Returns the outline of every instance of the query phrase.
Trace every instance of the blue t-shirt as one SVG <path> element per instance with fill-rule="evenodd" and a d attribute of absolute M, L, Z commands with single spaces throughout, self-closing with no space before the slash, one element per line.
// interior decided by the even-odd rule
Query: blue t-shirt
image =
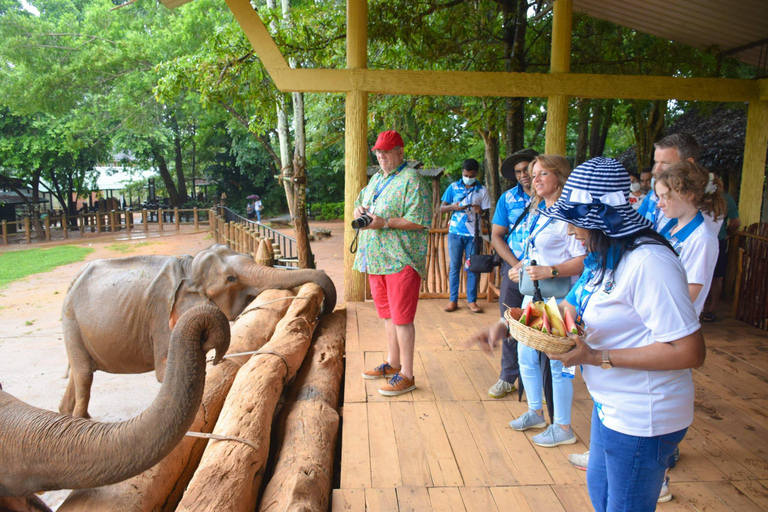
<path fill-rule="evenodd" d="M 670 220 L 664 214 L 662 209 L 658 207 L 659 197 L 652 189 L 647 195 L 638 209 L 638 213 L 651 222 L 654 230 L 660 232 Z"/>
<path fill-rule="evenodd" d="M 460 180 L 449 185 L 441 200 L 449 204 L 458 203 L 462 205 L 479 205 L 483 211 L 491 208 L 491 204 L 490 197 L 487 188 L 478 182 L 468 189 L 461 180 Z M 475 222 L 477 215 L 472 211 L 468 216 L 466 208 L 452 213 L 449 226 L 449 233 L 470 237 L 475 235 Z"/>
<path fill-rule="evenodd" d="M 517 259 L 521 259 L 523 257 L 526 234 L 525 222 L 520 222 L 513 233 L 511 230 L 519 216 L 528 208 L 531 198 L 523 189 L 522 185 L 519 184 L 504 193 L 498 202 L 492 222 L 493 224 L 505 227 L 509 230 L 507 237 L 508 244 L 512 252 Z"/>
<path fill-rule="evenodd" d="M 739 218 L 739 213 L 737 205 L 734 199 L 727 193 L 723 192 L 723 197 L 725 200 L 727 205 L 727 209 L 726 220 L 728 221 L 734 219 Z M 723 240 L 727 238 L 727 222 L 723 222 L 720 228 L 718 235 L 718 240 Z"/>

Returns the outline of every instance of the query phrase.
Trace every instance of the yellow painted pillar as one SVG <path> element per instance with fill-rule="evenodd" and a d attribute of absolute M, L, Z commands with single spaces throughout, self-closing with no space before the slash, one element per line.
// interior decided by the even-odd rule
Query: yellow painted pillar
<path fill-rule="evenodd" d="M 555 0 L 553 10 L 553 27 L 551 49 L 551 73 L 568 73 L 570 69 L 572 31 L 572 15 L 573 7 L 572 0 Z M 568 118 L 568 96 L 562 95 L 548 96 L 547 117 L 545 139 L 545 153 L 550 154 L 556 154 L 565 155 L 566 149 L 566 138 Z"/>
<path fill-rule="evenodd" d="M 746 227 L 761 220 L 762 194 L 765 176 L 766 162 L 766 151 L 768 147 L 768 101 L 755 100 L 749 103 L 743 167 L 739 203 L 739 212 L 742 226 Z"/>
<path fill-rule="evenodd" d="M 363 301 L 365 297 L 365 275 L 352 269 L 355 256 L 349 252 L 349 247 L 354 237 L 354 231 L 351 227 L 351 223 L 354 218 L 354 203 L 360 191 L 367 183 L 368 146 L 367 141 L 368 121 L 368 92 L 356 89 L 346 94 L 345 149 L 345 199 L 344 232 L 345 270 L 344 275 L 345 297 L 346 301 Z M 367 34 L 368 8 L 366 0 L 347 0 L 347 69 L 367 68 Z"/>

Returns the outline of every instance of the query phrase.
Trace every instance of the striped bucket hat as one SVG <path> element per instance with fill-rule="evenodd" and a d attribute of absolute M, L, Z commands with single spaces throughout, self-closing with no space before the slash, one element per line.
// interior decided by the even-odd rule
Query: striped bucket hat
<path fill-rule="evenodd" d="M 650 222 L 635 211 L 628 201 L 630 182 L 628 173 L 618 161 L 603 157 L 596 157 L 576 167 L 567 179 L 560 197 L 556 203 L 544 211 L 543 215 L 570 223 L 580 228 L 600 230 L 610 237 L 618 238 L 634 234 L 651 226 Z"/>

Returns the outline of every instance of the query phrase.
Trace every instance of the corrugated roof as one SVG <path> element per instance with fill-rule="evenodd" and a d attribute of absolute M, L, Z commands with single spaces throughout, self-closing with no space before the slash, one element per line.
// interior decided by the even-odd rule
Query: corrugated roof
<path fill-rule="evenodd" d="M 724 52 L 754 44 L 755 46 L 732 55 L 749 64 L 765 68 L 768 61 L 768 0 L 744 0 L 734 1 L 712 0 L 573 0 L 574 10 L 602 20 L 701 49 L 715 47 Z"/>

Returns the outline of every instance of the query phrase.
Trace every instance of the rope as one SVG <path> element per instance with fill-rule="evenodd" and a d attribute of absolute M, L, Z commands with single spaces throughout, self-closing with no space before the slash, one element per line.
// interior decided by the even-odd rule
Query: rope
<path fill-rule="evenodd" d="M 249 440 L 235 436 L 227 435 L 221 435 L 209 433 L 195 432 L 190 431 L 185 434 L 186 436 L 202 438 L 211 439 L 219 441 L 227 440 L 240 442 L 245 444 L 252 448 L 257 452 L 259 451 L 259 446 Z"/>

